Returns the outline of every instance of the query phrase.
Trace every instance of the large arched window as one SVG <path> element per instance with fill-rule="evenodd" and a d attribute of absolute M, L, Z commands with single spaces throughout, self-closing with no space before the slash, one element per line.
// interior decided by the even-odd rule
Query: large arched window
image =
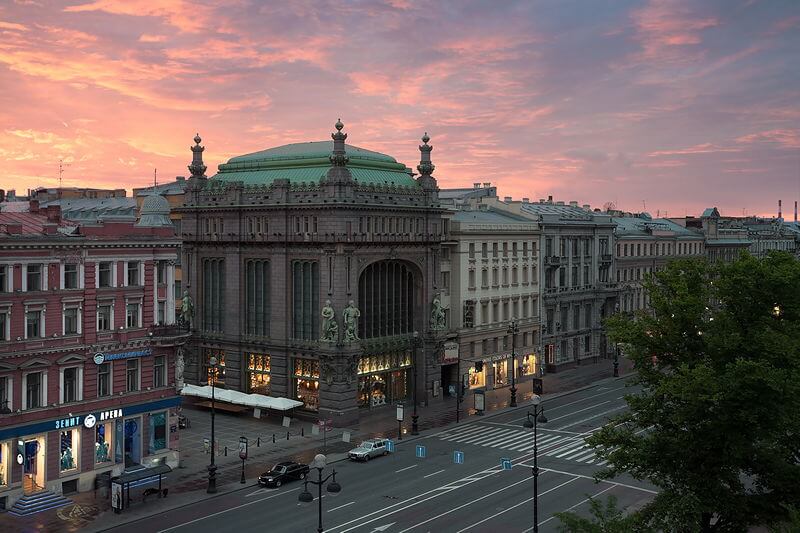
<path fill-rule="evenodd" d="M 414 286 L 414 275 L 411 269 L 402 262 L 394 260 L 386 260 L 371 264 L 361 274 L 359 280 L 359 308 L 361 312 L 359 331 L 361 338 L 381 337 L 405 334 L 413 332 Z"/>

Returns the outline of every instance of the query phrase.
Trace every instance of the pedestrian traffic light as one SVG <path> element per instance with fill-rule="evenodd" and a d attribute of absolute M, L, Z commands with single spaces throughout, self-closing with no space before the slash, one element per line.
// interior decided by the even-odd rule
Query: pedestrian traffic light
<path fill-rule="evenodd" d="M 476 361 L 475 364 L 475 371 L 478 372 L 482 372 L 483 370 L 483 361 Z"/>

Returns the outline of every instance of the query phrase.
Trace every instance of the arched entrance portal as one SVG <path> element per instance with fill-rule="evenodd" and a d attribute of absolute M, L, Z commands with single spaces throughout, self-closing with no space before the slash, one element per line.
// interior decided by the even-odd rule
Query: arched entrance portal
<path fill-rule="evenodd" d="M 411 264 L 396 260 L 384 260 L 368 265 L 361 273 L 359 279 L 359 308 L 361 312 L 359 331 L 361 339 L 412 335 L 414 329 L 415 304 L 421 284 L 421 273 Z M 411 395 L 413 364 L 411 351 L 406 349 L 386 350 L 361 355 L 357 366 L 358 380 L 358 405 L 363 408 L 372 408 L 395 403 L 408 399 Z"/>

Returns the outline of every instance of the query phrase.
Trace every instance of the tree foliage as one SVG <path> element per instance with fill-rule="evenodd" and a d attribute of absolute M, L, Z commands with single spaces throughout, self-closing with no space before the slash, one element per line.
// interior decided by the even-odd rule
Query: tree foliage
<path fill-rule="evenodd" d="M 628 516 L 618 507 L 616 497 L 612 495 L 606 500 L 605 505 L 597 499 L 589 498 L 591 518 L 585 518 L 569 512 L 554 514 L 560 520 L 559 531 L 573 533 L 635 533 L 634 517 Z"/>
<path fill-rule="evenodd" d="M 596 476 L 601 480 L 625 473 L 653 483 L 661 489 L 655 499 L 637 513 L 640 526 L 647 530 L 682 531 L 745 531 L 748 525 L 777 525 L 790 519 L 790 506 L 800 502 L 800 262 L 787 253 L 774 253 L 761 260 L 746 255 L 730 265 L 711 265 L 704 261 L 676 261 L 648 278 L 646 285 L 653 309 L 633 317 L 617 315 L 606 321 L 611 341 L 621 343 L 634 363 L 641 391 L 626 396 L 630 409 L 586 440 L 601 458 L 608 460 L 608 467 Z"/>

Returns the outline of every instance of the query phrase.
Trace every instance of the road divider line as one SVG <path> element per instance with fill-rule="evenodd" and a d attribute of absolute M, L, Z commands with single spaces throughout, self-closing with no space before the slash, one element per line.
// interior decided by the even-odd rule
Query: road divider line
<path fill-rule="evenodd" d="M 443 469 L 436 472 L 431 473 L 424 476 L 422 477 L 426 478 L 431 477 L 440 473 L 445 472 L 446 469 Z"/>
<path fill-rule="evenodd" d="M 349 502 L 349 503 L 332 508 L 327 510 L 327 512 L 331 512 L 348 506 L 355 504 L 355 501 L 354 501 Z"/>
<path fill-rule="evenodd" d="M 645 492 L 652 494 L 658 494 L 658 492 L 653 490 L 628 484 L 606 480 L 602 480 L 596 481 L 594 477 L 585 475 L 578 474 L 547 468 L 538 467 L 540 471 L 549 471 L 555 473 L 562 474 L 579 478 L 589 479 L 601 483 L 607 483 L 615 486 L 619 486 Z M 523 463 L 519 463 L 514 467 L 522 467 L 533 468 L 533 465 Z"/>
<path fill-rule="evenodd" d="M 416 467 L 420 465 L 417 464 L 415 464 L 410 466 L 394 471 L 397 473 L 411 469 Z"/>
<path fill-rule="evenodd" d="M 628 405 L 618 406 L 618 407 L 601 412 L 594 415 L 566 425 L 557 429 L 562 429 L 576 425 L 610 413 L 628 408 Z"/>
<path fill-rule="evenodd" d="M 606 488 L 583 500 L 561 512 L 568 512 L 574 509 L 580 505 L 604 493 L 609 490 L 615 487 L 613 486 Z M 546 523 L 555 518 L 555 514 L 545 520 L 539 523 L 540 526 Z M 525 531 L 532 531 L 532 527 L 531 529 Z"/>
<path fill-rule="evenodd" d="M 548 423 L 553 422 L 564 418 L 569 417 L 575 414 L 595 408 L 608 403 L 611 403 L 611 400 L 606 400 L 608 401 L 601 402 L 582 409 L 577 410 L 561 416 L 553 418 L 548 418 Z M 561 427 L 556 429 L 562 429 Z M 569 426 L 564 426 L 567 427 Z"/>

